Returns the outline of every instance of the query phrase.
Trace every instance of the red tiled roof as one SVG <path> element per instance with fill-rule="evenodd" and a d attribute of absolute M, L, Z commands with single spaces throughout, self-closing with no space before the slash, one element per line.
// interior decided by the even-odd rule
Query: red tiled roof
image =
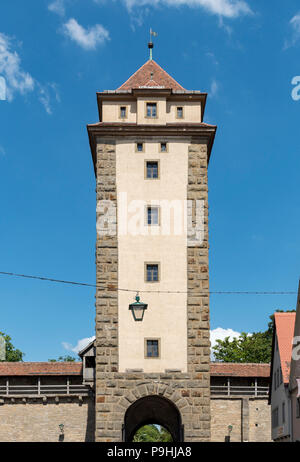
<path fill-rule="evenodd" d="M 275 313 L 275 326 L 277 335 L 279 352 L 282 371 L 284 383 L 289 383 L 290 370 L 291 358 L 293 342 L 294 331 L 295 327 L 296 313 Z"/>
<path fill-rule="evenodd" d="M 0 362 L 0 376 L 39 376 L 43 375 L 47 376 L 54 375 L 52 376 L 71 375 L 82 375 L 82 362 Z"/>
<path fill-rule="evenodd" d="M 148 87 L 157 86 L 162 87 L 167 89 L 180 90 L 184 90 L 184 88 L 179 84 L 165 71 L 153 60 L 149 60 L 140 68 L 124 83 L 117 90 L 129 90 L 138 88 L 143 87 Z"/>
<path fill-rule="evenodd" d="M 82 375 L 82 362 L 58 362 L 54 363 L 48 362 L 14 362 L 0 362 L 0 376 L 37 376 L 78 375 L 78 376 Z M 215 363 L 211 363 L 211 376 L 225 376 L 248 377 L 269 377 L 270 373 L 270 364 L 249 364 Z"/>
<path fill-rule="evenodd" d="M 211 363 L 211 376 L 224 376 L 229 377 L 227 376 L 240 377 L 270 377 L 270 364 L 241 363 Z"/>

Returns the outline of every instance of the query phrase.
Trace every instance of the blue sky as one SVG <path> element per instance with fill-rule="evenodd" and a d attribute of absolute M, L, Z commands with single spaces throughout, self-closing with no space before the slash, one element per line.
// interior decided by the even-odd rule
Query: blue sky
<path fill-rule="evenodd" d="M 100 90 L 117 88 L 148 59 L 147 44 L 150 26 L 158 32 L 154 52 L 154 59 L 185 88 L 209 92 L 205 121 L 219 126 L 209 168 L 210 214 L 210 278 L 212 291 L 297 290 L 300 258 L 299 140 L 300 92 L 296 86 L 300 72 L 300 7 L 298 1 L 162 0 L 38 0 L 12 0 L 1 6 L 0 25 L 0 75 L 6 80 L 6 101 L 0 99 L 0 175 L 1 209 L 0 270 L 95 283 L 95 181 L 85 124 L 98 121 L 95 92 Z M 0 276 L 0 330 L 10 334 L 16 346 L 26 353 L 25 361 L 39 361 L 65 354 L 81 340 L 94 335 L 94 289 L 11 278 Z M 250 332 L 264 329 L 273 310 L 295 308 L 296 296 L 211 295 L 211 327 Z"/>

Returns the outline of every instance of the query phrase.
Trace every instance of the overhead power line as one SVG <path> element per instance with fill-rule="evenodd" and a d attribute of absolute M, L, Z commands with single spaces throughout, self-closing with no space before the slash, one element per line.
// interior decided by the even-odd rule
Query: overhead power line
<path fill-rule="evenodd" d="M 90 287 L 104 289 L 105 287 L 100 285 L 80 282 L 64 280 L 56 279 L 47 277 L 28 275 L 21 274 L 9 272 L 4 272 L 0 271 L 0 275 L 7 276 L 23 278 L 31 279 L 50 282 L 57 283 L 79 286 Z M 193 292 L 193 294 L 202 295 L 216 294 L 217 295 L 297 295 L 297 292 L 293 291 L 211 291 L 207 290 L 207 291 Z M 141 290 L 124 288 L 114 287 L 110 290 L 115 290 L 127 292 L 138 293 L 150 293 L 181 294 L 187 294 L 189 291 L 178 291 L 156 290 Z"/>

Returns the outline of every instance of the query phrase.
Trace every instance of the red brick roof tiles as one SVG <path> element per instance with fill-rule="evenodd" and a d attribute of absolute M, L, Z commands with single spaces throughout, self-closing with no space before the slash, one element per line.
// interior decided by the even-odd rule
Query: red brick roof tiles
<path fill-rule="evenodd" d="M 117 90 L 129 90 L 138 88 L 143 87 L 147 87 L 151 88 L 153 86 L 158 87 L 156 86 L 162 87 L 167 89 L 178 90 L 186 90 L 177 82 L 165 71 L 153 60 L 149 60 L 140 68 L 124 83 Z"/>
<path fill-rule="evenodd" d="M 279 352 L 283 378 L 285 384 L 289 383 L 291 358 L 293 342 L 294 331 L 295 327 L 296 313 L 275 313 L 275 326 L 277 335 Z"/>
<path fill-rule="evenodd" d="M 223 376 L 230 377 L 228 376 L 237 377 L 270 377 L 270 364 L 241 363 L 211 363 L 211 376 Z"/>
<path fill-rule="evenodd" d="M 39 376 L 43 375 L 47 376 L 76 375 L 82 375 L 82 362 L 0 362 L 0 376 Z"/>
<path fill-rule="evenodd" d="M 21 362 L 17 363 L 7 362 L 0 362 L 0 376 L 50 376 L 73 375 L 82 376 L 82 362 L 59 362 L 55 363 L 47 362 Z M 270 364 L 243 364 L 221 363 L 211 363 L 211 376 L 225 376 L 248 377 L 269 377 L 270 373 Z"/>

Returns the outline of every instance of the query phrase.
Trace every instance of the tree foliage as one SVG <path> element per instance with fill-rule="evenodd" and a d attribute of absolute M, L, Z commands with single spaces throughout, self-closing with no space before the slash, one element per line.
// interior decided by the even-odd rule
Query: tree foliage
<path fill-rule="evenodd" d="M 172 437 L 170 433 L 163 427 L 152 424 L 150 424 L 142 427 L 137 431 L 133 439 L 133 442 L 173 442 Z"/>
<path fill-rule="evenodd" d="M 64 355 L 66 356 L 61 356 L 57 358 L 59 359 L 49 359 L 48 362 L 75 362 L 76 360 L 76 358 L 75 357 L 68 355 Z"/>
<path fill-rule="evenodd" d="M 217 340 L 216 344 L 213 348 L 213 353 L 216 360 L 221 362 L 240 363 L 271 363 L 272 344 L 274 325 L 274 315 L 271 315 L 267 330 L 263 332 L 257 332 L 252 334 L 248 334 L 243 331 L 240 336 L 232 340 L 228 337 L 223 340 Z M 294 310 L 289 310 L 285 312 L 294 312 Z M 282 310 L 278 310 L 275 312 L 283 312 Z"/>
<path fill-rule="evenodd" d="M 15 348 L 11 341 L 12 340 L 10 336 L 1 332 L 0 331 L 0 336 L 2 336 L 3 337 L 5 341 L 6 355 L 5 361 L 10 362 L 19 362 L 23 361 L 23 357 L 26 355 L 18 349 Z"/>

